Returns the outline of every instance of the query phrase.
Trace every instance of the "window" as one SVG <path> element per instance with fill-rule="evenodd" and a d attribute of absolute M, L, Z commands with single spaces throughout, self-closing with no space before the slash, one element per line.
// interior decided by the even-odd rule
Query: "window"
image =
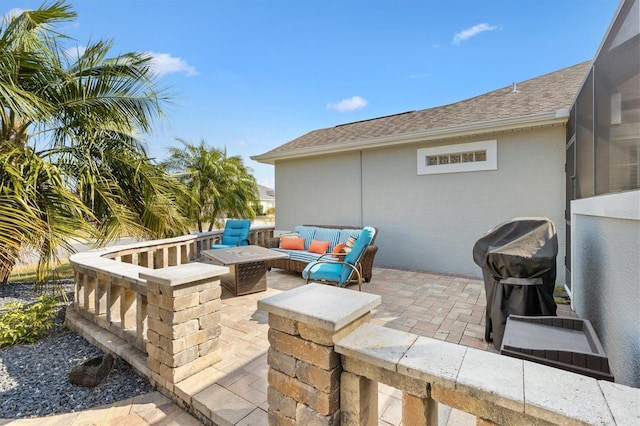
<path fill-rule="evenodd" d="M 417 164 L 417 175 L 449 173 L 466 172 L 488 170 L 497 170 L 497 140 L 477 142 L 442 146 L 418 149 L 417 154 L 418 159 Z"/>

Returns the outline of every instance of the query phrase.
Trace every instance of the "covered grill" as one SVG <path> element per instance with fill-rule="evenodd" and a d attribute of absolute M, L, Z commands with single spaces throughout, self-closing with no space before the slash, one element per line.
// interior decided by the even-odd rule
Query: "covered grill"
<path fill-rule="evenodd" d="M 553 296 L 556 277 L 556 261 L 558 246 L 555 225 L 550 219 L 539 217 L 530 218 L 515 218 L 497 226 L 476 242 L 473 248 L 474 262 L 482 268 L 487 302 L 486 313 L 485 338 L 488 342 L 492 340 L 495 348 L 500 349 L 507 317 L 512 314 L 527 316 L 556 316 L 556 304 Z"/>

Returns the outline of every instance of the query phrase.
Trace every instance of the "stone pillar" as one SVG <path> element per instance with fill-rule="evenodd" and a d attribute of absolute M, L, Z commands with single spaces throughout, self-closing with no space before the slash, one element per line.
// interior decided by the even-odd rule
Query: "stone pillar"
<path fill-rule="evenodd" d="M 269 343 L 268 361 L 269 365 L 268 382 L 269 425 L 297 424 L 314 425 L 338 425 L 341 420 L 340 402 L 341 364 L 340 355 L 335 351 L 334 344 L 362 324 L 369 321 L 371 309 L 380 304 L 380 296 L 319 284 L 308 284 L 286 292 L 263 299 L 258 302 L 258 308 L 269 313 Z"/>
<path fill-rule="evenodd" d="M 421 398 L 404 392 L 402 400 L 402 423 L 408 425 L 414 424 L 429 425 L 438 425 L 438 404 L 432 398 Z"/>
<path fill-rule="evenodd" d="M 220 319 L 221 297 L 220 277 L 229 271 L 227 267 L 200 263 L 189 263 L 182 265 L 154 270 L 140 274 L 140 278 L 147 280 L 148 341 L 147 345 L 149 373 L 152 384 L 163 390 L 173 393 L 174 385 L 219 361 L 221 357 L 219 337 L 221 332 Z"/>
<path fill-rule="evenodd" d="M 84 275 L 83 292 L 83 298 L 84 296 L 83 306 L 86 311 L 92 315 L 96 313 L 95 306 L 95 302 L 96 288 L 97 278 L 94 276 Z M 94 318 L 90 318 L 91 320 Z"/>
<path fill-rule="evenodd" d="M 378 382 L 359 375 L 354 374 L 344 370 L 341 376 L 341 414 L 342 424 L 347 425 L 373 425 L 378 423 Z"/>

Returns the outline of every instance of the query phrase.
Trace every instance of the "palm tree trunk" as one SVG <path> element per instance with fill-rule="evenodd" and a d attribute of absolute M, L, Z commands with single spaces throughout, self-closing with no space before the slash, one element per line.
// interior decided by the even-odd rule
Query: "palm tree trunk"
<path fill-rule="evenodd" d="M 0 247 L 0 284 L 6 284 L 16 263 L 17 257 L 17 250 L 14 248 Z"/>

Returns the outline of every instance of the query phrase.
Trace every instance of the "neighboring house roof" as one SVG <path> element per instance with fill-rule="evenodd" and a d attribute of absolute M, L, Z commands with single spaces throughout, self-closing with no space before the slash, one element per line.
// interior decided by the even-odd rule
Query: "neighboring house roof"
<path fill-rule="evenodd" d="M 259 199 L 262 201 L 267 201 L 274 200 L 275 198 L 275 193 L 274 189 L 269 188 L 265 186 L 258 184 L 259 194 Z"/>
<path fill-rule="evenodd" d="M 312 131 L 272 150 L 250 158 L 272 165 L 276 160 L 376 147 L 438 139 L 474 135 L 503 130 L 563 123 L 567 122 L 569 110 L 592 62 L 589 61 L 557 71 L 449 105 L 360 121 Z"/>

